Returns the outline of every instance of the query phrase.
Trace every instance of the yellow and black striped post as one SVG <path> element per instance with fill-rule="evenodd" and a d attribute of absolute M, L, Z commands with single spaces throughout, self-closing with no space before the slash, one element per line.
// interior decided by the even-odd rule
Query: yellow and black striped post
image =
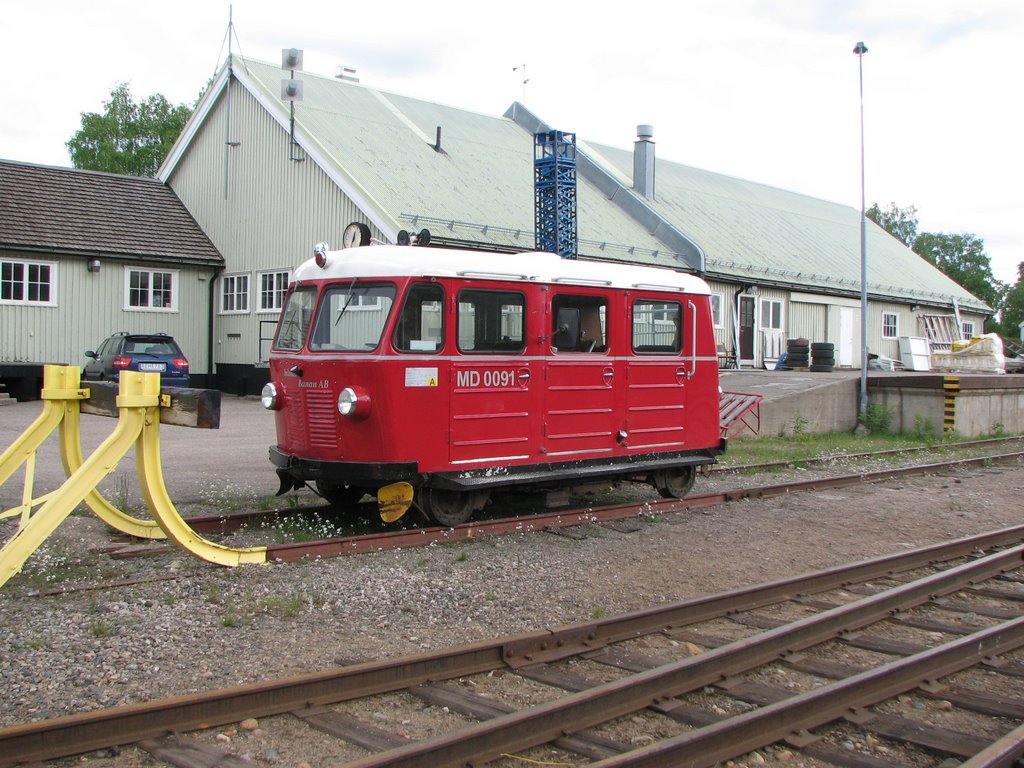
<path fill-rule="evenodd" d="M 956 399 L 960 391 L 960 381 L 958 376 L 945 376 L 943 380 L 944 398 L 944 418 L 943 429 L 944 433 L 951 433 L 955 431 L 955 423 Z"/>

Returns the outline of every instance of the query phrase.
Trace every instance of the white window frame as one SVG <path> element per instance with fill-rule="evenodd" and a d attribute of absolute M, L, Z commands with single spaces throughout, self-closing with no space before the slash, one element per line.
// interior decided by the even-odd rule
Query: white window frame
<path fill-rule="evenodd" d="M 724 303 L 724 295 L 720 293 L 712 293 L 710 297 L 710 302 L 713 325 L 714 328 L 719 329 L 724 327 L 723 311 Z"/>
<path fill-rule="evenodd" d="M 34 306 L 57 306 L 57 287 L 58 263 L 49 261 L 5 258 L 0 260 L 0 276 L 3 271 L 2 267 L 9 265 L 13 266 L 17 265 L 23 267 L 21 279 L 17 282 L 21 285 L 22 298 L 0 298 L 0 304 L 7 305 Z M 45 284 L 49 287 L 49 298 L 44 301 L 27 299 L 30 292 L 30 274 L 33 267 L 49 269 L 48 279 Z M 15 281 L 11 280 L 9 284 L 13 286 Z M 41 280 L 36 283 L 42 286 Z M 0 296 L 2 296 L 2 288 L 0 288 Z"/>
<path fill-rule="evenodd" d="M 961 322 L 961 332 L 964 339 L 970 339 L 976 335 L 975 331 L 976 323 L 970 320 L 966 320 Z"/>
<path fill-rule="evenodd" d="M 882 339 L 897 339 L 899 335 L 899 314 L 896 312 L 882 311 Z M 891 332 L 887 331 L 891 328 Z"/>
<path fill-rule="evenodd" d="M 256 313 L 280 313 L 283 307 L 287 288 L 291 281 L 289 269 L 257 272 L 257 280 L 256 291 L 258 291 L 259 299 L 256 309 Z M 263 285 L 268 278 L 272 282 L 269 290 Z M 278 281 L 283 277 L 284 286 L 279 288 Z M 266 299 L 269 295 L 271 300 L 270 305 L 266 305 Z"/>
<path fill-rule="evenodd" d="M 124 311 L 135 312 L 177 312 L 180 278 L 178 270 L 154 269 L 125 266 L 124 271 Z M 147 274 L 147 305 L 136 306 L 131 304 L 132 292 L 131 278 L 133 274 L 143 274 Z M 153 306 L 155 275 L 168 278 L 170 283 L 170 301 L 168 306 Z"/>
<path fill-rule="evenodd" d="M 220 307 L 219 313 L 223 315 L 234 314 L 249 314 L 250 278 L 250 273 L 232 273 L 221 276 Z M 228 303 L 235 306 L 228 307 Z"/>
<path fill-rule="evenodd" d="M 784 303 L 781 299 L 765 298 L 760 299 L 760 310 L 758 315 L 759 329 L 784 330 Z M 769 308 L 768 318 L 769 322 L 765 324 L 765 308 Z"/>
<path fill-rule="evenodd" d="M 359 295 L 354 295 L 348 305 L 346 311 L 380 311 L 383 307 L 379 296 Z M 371 299 L 370 303 L 362 303 Z"/>

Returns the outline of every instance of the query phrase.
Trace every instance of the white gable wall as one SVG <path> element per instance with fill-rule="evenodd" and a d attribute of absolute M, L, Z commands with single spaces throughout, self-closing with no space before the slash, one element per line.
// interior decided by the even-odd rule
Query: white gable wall
<path fill-rule="evenodd" d="M 308 159 L 299 162 L 290 156 L 304 157 L 300 148 L 291 146 L 289 135 L 244 88 L 234 84 L 230 90 L 230 131 L 226 95 L 216 103 L 167 182 L 225 258 L 227 275 L 249 275 L 248 312 L 228 314 L 221 313 L 221 277 L 215 297 L 215 359 L 218 366 L 254 366 L 266 355 L 266 343 L 260 345 L 261 321 L 276 321 L 278 312 L 260 312 L 258 272 L 290 270 L 311 256 L 315 243 L 323 241 L 340 248 L 342 231 L 349 222 L 368 220 L 321 169 Z M 273 331 L 269 322 L 262 326 L 263 337 Z M 227 138 L 238 145 L 226 145 Z"/>

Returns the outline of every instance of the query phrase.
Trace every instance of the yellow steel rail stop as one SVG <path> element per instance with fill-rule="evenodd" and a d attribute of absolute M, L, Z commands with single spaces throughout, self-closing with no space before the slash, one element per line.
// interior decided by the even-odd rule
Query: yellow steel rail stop
<path fill-rule="evenodd" d="M 79 418 L 81 402 L 90 397 L 90 390 L 80 386 L 80 371 L 77 367 L 48 365 L 44 368 L 43 412 L 0 457 L 0 486 L 22 465 L 26 466 L 22 504 L 0 513 L 0 520 L 18 516 L 18 530 L 0 550 L 0 586 L 6 583 L 71 512 L 84 501 L 96 515 L 117 530 L 141 538 L 161 538 L 165 536 L 197 556 L 214 563 L 229 566 L 267 561 L 266 547 L 230 548 L 200 537 L 178 513 L 166 490 L 160 462 L 159 409 L 170 405 L 170 395 L 161 395 L 159 373 L 121 372 L 117 398 L 118 422 L 112 434 L 86 459 L 82 459 Z M 144 497 L 155 521 L 135 519 L 108 504 L 96 487 L 113 469 L 134 444 L 137 476 Z M 32 499 L 36 451 L 59 425 L 61 429 L 62 462 L 69 477 L 58 490 Z"/>
<path fill-rule="evenodd" d="M 77 367 L 53 365 L 45 365 L 44 369 L 43 412 L 0 457 L 0 486 L 4 485 L 21 464 L 25 465 L 24 487 L 21 506 L 0 512 L 0 520 L 20 514 L 23 526 L 28 519 L 32 508 L 47 501 L 53 493 L 33 498 L 35 460 L 37 451 L 53 431 L 59 427 L 62 463 L 69 478 L 83 463 L 81 444 L 80 421 L 80 402 L 89 397 L 89 390 L 80 386 L 80 371 Z M 154 521 L 140 520 L 126 514 L 112 505 L 94 488 L 86 496 L 84 501 L 96 515 L 113 528 L 139 538 L 164 538 L 164 533 Z"/>

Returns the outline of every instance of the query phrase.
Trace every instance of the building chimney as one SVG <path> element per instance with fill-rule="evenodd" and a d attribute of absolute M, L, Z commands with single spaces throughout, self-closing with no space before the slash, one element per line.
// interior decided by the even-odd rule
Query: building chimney
<path fill-rule="evenodd" d="M 653 138 L 653 125 L 637 125 L 637 139 L 634 150 L 633 177 L 634 190 L 645 197 L 652 200 L 655 198 L 655 150 Z"/>

